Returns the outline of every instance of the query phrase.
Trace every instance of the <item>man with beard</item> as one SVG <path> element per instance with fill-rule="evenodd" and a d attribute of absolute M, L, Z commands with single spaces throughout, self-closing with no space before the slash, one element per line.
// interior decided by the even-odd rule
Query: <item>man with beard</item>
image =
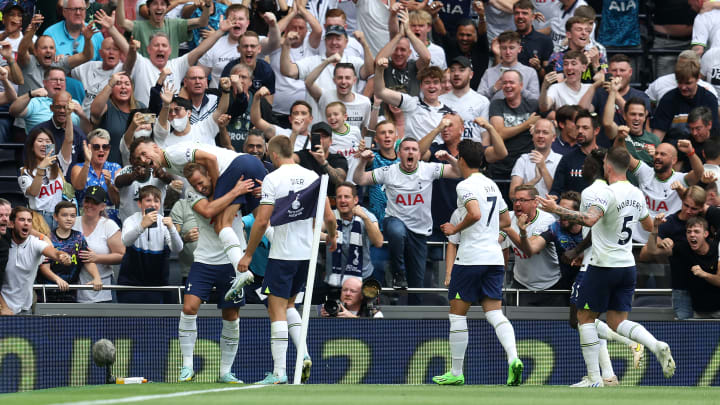
<path fill-rule="evenodd" d="M 52 114 L 50 118 L 46 121 L 38 124 L 35 128 L 44 128 L 53 134 L 54 141 L 56 145 L 62 145 L 66 135 L 66 120 L 68 119 L 65 107 L 68 103 L 72 104 L 72 109 L 80 110 L 79 104 L 72 100 L 70 95 L 67 91 L 56 92 L 50 101 L 49 110 Z M 78 163 L 83 162 L 85 158 L 83 155 L 83 146 L 87 139 L 85 133 L 75 122 L 73 125 L 73 144 L 71 152 L 71 167 Z M 42 97 L 36 97 L 36 101 L 41 101 Z M 60 78 L 60 71 L 54 73 Z M 73 120 L 75 121 L 77 116 L 73 114 Z M 28 108 L 34 108 L 29 103 Z M 26 120 L 31 123 L 35 121 Z M 36 90 L 35 93 L 39 92 L 41 90 Z M 33 118 L 36 118 L 36 113 Z"/>
<path fill-rule="evenodd" d="M 627 124 L 623 125 L 629 129 L 629 136 L 626 141 L 631 156 L 648 164 L 653 163 L 653 153 L 650 153 L 661 143 L 656 135 L 650 132 L 645 129 L 645 124 L 648 113 L 645 100 L 638 98 L 630 98 L 623 104 L 623 121 Z M 614 140 L 617 135 L 619 126 L 614 119 L 616 108 L 615 100 L 618 98 L 619 90 L 618 91 L 617 80 L 610 84 L 610 89 L 603 113 L 602 120 L 605 136 L 610 140 Z"/>
<path fill-rule="evenodd" d="M 686 279 L 691 305 L 684 313 L 675 315 L 680 319 L 692 317 L 694 310 L 696 318 L 718 318 L 720 309 L 717 298 L 720 291 L 720 275 L 718 275 L 718 245 L 715 241 L 707 239 L 709 234 L 707 221 L 699 216 L 688 219 L 686 226 L 686 238 L 671 246 L 661 246 L 651 237 L 648 243 L 648 251 L 655 255 L 666 256 L 670 257 L 672 273 L 680 275 Z M 663 215 L 659 214 L 654 221 L 653 235 L 657 233 L 659 226 L 664 220 Z M 673 284 L 673 296 L 676 288 Z M 673 256 L 679 260 L 672 260 Z"/>
<path fill-rule="evenodd" d="M 470 83 L 473 76 L 472 66 L 470 60 L 463 56 L 459 56 L 450 61 L 449 66 L 449 70 L 451 78 L 452 92 L 439 96 L 439 101 L 454 110 L 461 117 L 463 121 L 472 121 L 479 116 L 488 120 L 490 102 L 485 96 L 478 93 L 470 88 Z"/>
<path fill-rule="evenodd" d="M 519 0 L 513 6 L 513 14 L 516 31 L 521 37 L 521 46 L 522 50 L 518 56 L 518 61 L 524 65 L 533 67 L 538 72 L 547 61 L 548 61 L 553 51 L 553 46 L 552 39 L 547 35 L 540 32 L 533 27 L 534 20 L 534 14 L 536 10 L 535 6 L 531 0 Z M 549 16 L 545 16 L 547 21 Z M 549 2 L 548 5 L 553 5 Z"/>
<path fill-rule="evenodd" d="M 266 155 L 266 142 L 262 131 L 255 129 L 251 129 L 243 146 L 243 152 L 257 157 L 263 164 L 268 173 L 273 171 L 274 167 Z"/>
<path fill-rule="evenodd" d="M 695 152 L 689 140 L 678 140 L 677 149 L 672 145 L 668 143 L 662 143 L 657 146 L 655 153 L 652 167 L 645 163 L 631 156 L 630 161 L 630 170 L 636 177 L 638 181 L 638 186 L 645 196 L 649 212 L 654 216 L 660 213 L 669 215 L 680 210 L 682 206 L 682 200 L 680 196 L 672 187 L 673 182 L 679 181 L 685 188 L 697 183 L 703 175 L 704 171 L 703 163 Z M 690 157 L 690 161 L 693 171 L 686 173 L 673 171 L 673 167 L 677 161 L 677 150 L 685 153 Z M 614 145 L 625 147 L 626 139 L 629 135 L 630 129 L 626 126 L 619 126 Z M 648 239 L 648 233 L 639 224 L 635 225 L 632 236 L 635 241 L 646 243 Z"/>
<path fill-rule="evenodd" d="M 593 150 L 597 149 L 596 138 L 600 128 L 596 117 L 592 115 L 588 111 L 583 109 L 578 112 L 575 119 L 575 124 L 577 132 L 577 147 L 563 157 L 557 167 L 552 187 L 549 194 L 552 196 L 559 196 L 566 191 L 572 191 L 581 192 L 589 185 L 582 175 L 584 162 L 586 158 Z"/>
<path fill-rule="evenodd" d="M 459 20 L 457 27 L 455 38 L 451 38 L 446 32 L 440 32 L 434 25 L 434 38 L 436 42 L 445 49 L 446 57 L 448 63 L 459 56 L 464 56 L 472 62 L 473 77 L 470 83 L 470 88 L 477 88 L 481 78 L 488 66 L 489 55 L 489 51 L 485 25 L 484 20 L 479 20 L 477 27 L 471 18 Z M 478 2 L 473 1 L 472 3 L 476 10 Z M 436 18 L 435 22 L 440 21 L 440 18 Z M 484 11 L 477 14 L 484 15 Z"/>
<path fill-rule="evenodd" d="M 48 241 L 39 239 L 30 234 L 32 227 L 32 211 L 26 207 L 18 206 L 13 209 L 9 217 L 10 221 L 13 225 L 11 233 L 11 241 L 2 289 L 0 293 L 0 315 L 30 315 L 33 302 L 33 282 L 36 277 L 39 266 L 43 260 L 43 256 L 66 265 L 71 265 L 71 259 L 69 255 L 54 248 Z"/>

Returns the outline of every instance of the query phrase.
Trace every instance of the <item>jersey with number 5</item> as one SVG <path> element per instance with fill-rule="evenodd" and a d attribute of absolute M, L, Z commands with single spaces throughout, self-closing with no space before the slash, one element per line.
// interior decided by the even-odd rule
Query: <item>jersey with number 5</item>
<path fill-rule="evenodd" d="M 461 265 L 504 265 L 502 250 L 498 241 L 499 227 L 499 215 L 508 209 L 506 204 L 497 186 L 492 180 L 480 173 L 474 173 L 465 180 L 461 181 L 456 187 L 458 199 L 457 203 L 458 207 L 465 207 L 470 201 L 477 200 L 481 214 L 481 219 L 460 232 L 460 242 L 455 263 Z"/>
<path fill-rule="evenodd" d="M 604 211 L 604 215 L 592 228 L 592 242 L 593 246 L 590 264 L 594 266 L 607 267 L 626 267 L 636 265 L 632 251 L 632 233 L 633 225 L 645 219 L 649 214 L 643 193 L 627 181 L 620 181 L 610 185 L 607 199 L 599 198 L 596 205 Z"/>

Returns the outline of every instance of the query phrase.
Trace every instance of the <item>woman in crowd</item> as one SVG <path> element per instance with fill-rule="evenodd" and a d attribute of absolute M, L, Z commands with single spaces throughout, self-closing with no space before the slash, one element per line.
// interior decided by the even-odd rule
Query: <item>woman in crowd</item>
<path fill-rule="evenodd" d="M 110 134 L 104 129 L 99 128 L 92 131 L 88 134 L 88 142 L 84 144 L 85 162 L 76 164 L 72 169 L 71 174 L 71 182 L 76 191 L 77 201 L 84 200 L 84 190 L 91 186 L 101 186 L 107 194 L 108 198 L 104 203 L 108 204 L 107 214 L 109 218 L 119 223 L 116 206 L 119 205 L 119 192 L 116 186 L 113 184 L 115 175 L 122 167 L 117 163 L 108 161 L 111 148 L 110 143 Z"/>
<path fill-rule="evenodd" d="M 24 166 L 20 169 L 19 184 L 22 191 L 28 199 L 28 207 L 43 217 L 52 230 L 56 225 L 53 216 L 55 205 L 62 200 L 64 181 L 64 176 L 70 164 L 73 140 L 73 129 L 71 119 L 67 121 L 65 138 L 58 155 L 53 135 L 47 130 L 42 128 L 32 131 L 29 136 L 25 153 Z"/>
<path fill-rule="evenodd" d="M 133 110 L 145 108 L 145 105 L 135 100 L 134 95 L 134 86 L 128 75 L 123 72 L 119 72 L 112 75 L 108 83 L 95 98 L 91 105 L 91 119 L 94 125 L 98 128 L 104 128 L 109 132 L 111 141 L 110 155 L 107 161 L 122 164 L 120 144 L 126 131 L 129 119 Z"/>
<path fill-rule="evenodd" d="M 120 264 L 125 251 L 125 247 L 122 242 L 120 228 L 116 223 L 103 215 L 106 207 L 105 201 L 107 197 L 104 189 L 98 186 L 90 186 L 84 193 L 85 197 L 82 201 L 83 215 L 77 218 L 73 229 L 82 232 L 87 242 L 88 250 L 81 251 L 79 255 L 84 262 L 96 264 L 103 285 L 113 285 L 113 274 L 112 265 Z M 79 290 L 77 296 L 77 302 L 112 302 L 112 295 L 110 290 L 95 291 L 91 290 Z M 80 272 L 80 284 L 84 284 L 92 280 L 88 272 Z"/>

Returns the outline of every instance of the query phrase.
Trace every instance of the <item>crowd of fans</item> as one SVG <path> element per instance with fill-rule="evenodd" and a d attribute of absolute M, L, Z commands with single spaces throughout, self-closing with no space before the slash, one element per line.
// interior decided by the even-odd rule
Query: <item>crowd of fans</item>
<path fill-rule="evenodd" d="M 169 252 L 177 253 L 180 273 L 186 277 L 199 233 L 188 196 L 193 169 L 183 179 L 133 156 L 139 140 L 150 137 L 161 147 L 184 142 L 211 144 L 258 157 L 268 172 L 275 169 L 265 153 L 266 141 L 275 136 L 290 137 L 296 164 L 329 176 L 341 237 L 339 252 L 325 255 L 324 285 L 340 288 L 347 279 L 377 278 L 382 285 L 402 289 L 443 285 L 433 272 L 426 273 L 427 261 L 442 259 L 443 252 L 428 241 L 447 241 L 460 174 L 454 164 L 460 141 L 468 138 L 484 147 L 484 173 L 499 185 L 513 213 L 513 230 L 500 236 L 514 266 L 509 285 L 533 291 L 519 297 L 523 305 L 567 305 L 567 297 L 542 291 L 570 288 L 579 266 L 583 240 L 581 227 L 540 211 L 535 196 L 548 194 L 568 208 L 578 209 L 581 191 L 597 178 L 598 168 L 588 168 L 587 157 L 613 145 L 625 145 L 633 158 L 629 179 L 643 191 L 657 228 L 648 234 L 637 224 L 628 224 L 628 237 L 644 247 L 637 253 L 641 262 L 669 263 L 676 317 L 720 317 L 717 232 L 720 227 L 720 143 L 717 93 L 720 87 L 720 38 L 715 31 L 720 2 L 667 0 L 652 13 L 653 47 L 664 50 L 652 58 L 655 78 L 645 92 L 635 87 L 637 60 L 616 49 L 641 47 L 637 2 L 595 1 L 597 10 L 582 0 L 435 1 L 389 0 L 196 0 L 191 2 L 162 0 L 58 1 L 57 21 L 33 11 L 33 1 L 8 2 L 2 11 L 0 101 L 13 117 L 0 127 L 0 141 L 25 143 L 17 182 L 27 201 L 27 210 L 0 199 L 0 260 L 6 261 L 0 303 L 3 314 L 28 312 L 27 286 L 36 281 L 58 285 L 61 290 L 46 297 L 52 302 L 169 302 L 161 293 L 140 292 L 109 293 L 101 285 L 116 284 L 151 286 L 169 283 Z M 248 302 L 264 298 L 256 291 L 264 271 L 270 238 L 264 238 L 251 263 L 257 284 L 247 288 Z M 68 284 L 91 284 L 96 291 L 67 291 Z M 244 212 L 246 232 L 252 227 L 252 213 Z M 420 296 L 410 295 L 410 303 L 421 303 Z"/>

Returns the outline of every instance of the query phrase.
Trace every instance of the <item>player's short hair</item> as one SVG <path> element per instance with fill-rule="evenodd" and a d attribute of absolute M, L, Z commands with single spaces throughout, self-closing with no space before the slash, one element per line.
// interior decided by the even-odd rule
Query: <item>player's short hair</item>
<path fill-rule="evenodd" d="M 709 125 L 712 121 L 712 112 L 708 107 L 704 106 L 698 106 L 691 110 L 688 115 L 687 122 L 688 124 L 696 122 L 701 119 L 704 125 Z"/>
<path fill-rule="evenodd" d="M 393 127 L 395 126 L 394 122 L 390 120 L 386 119 L 376 124 L 375 130 L 376 134 L 378 132 L 378 128 L 385 125 L 393 125 Z"/>
<path fill-rule="evenodd" d="M 625 146 L 616 146 L 611 148 L 607 153 L 606 158 L 606 162 L 618 173 L 625 173 L 629 167 L 630 163 L 631 157 Z"/>
<path fill-rule="evenodd" d="M 647 112 L 647 108 L 645 103 L 644 100 L 638 97 L 633 97 L 628 100 L 627 100 L 625 105 L 623 109 L 624 113 L 628 113 L 630 105 L 641 105 L 646 112 Z"/>
<path fill-rule="evenodd" d="M 249 37 L 256 38 L 257 38 L 259 42 L 259 36 L 257 32 L 251 30 L 247 30 L 239 39 L 238 42 L 242 40 L 242 39 L 246 37 L 251 38 Z"/>
<path fill-rule="evenodd" d="M 582 17 L 583 18 L 588 22 L 594 22 L 597 16 L 595 11 L 592 7 L 584 5 L 576 8 L 574 12 L 574 16 Z"/>
<path fill-rule="evenodd" d="M 56 204 L 56 205 L 54 209 L 54 214 L 55 216 L 59 215 L 60 211 L 63 209 L 73 209 L 76 213 L 77 211 L 76 205 L 69 201 L 61 201 Z"/>
<path fill-rule="evenodd" d="M 240 11 L 245 13 L 246 18 L 250 19 L 250 13 L 249 9 L 245 6 L 241 4 L 237 3 L 228 6 L 225 13 L 225 17 L 226 19 L 233 13 Z"/>
<path fill-rule="evenodd" d="M 573 203 L 573 208 L 574 210 L 578 210 L 580 205 L 581 199 L 581 197 L 579 193 L 575 191 L 566 191 L 561 194 L 559 200 L 565 200 L 572 201 Z"/>
<path fill-rule="evenodd" d="M 290 111 L 291 115 L 295 107 L 299 105 L 302 106 L 306 107 L 308 110 L 310 115 L 312 115 L 312 108 L 309 103 L 304 100 L 296 100 L 291 106 Z"/>
<path fill-rule="evenodd" d="M 183 178 L 184 176 L 187 180 L 188 179 L 193 176 L 193 175 L 195 171 L 199 171 L 202 175 L 207 175 L 207 171 L 206 167 L 197 163 L 188 163 L 183 169 Z"/>
<path fill-rule="evenodd" d="M 251 80 L 253 79 L 254 75 L 254 70 L 248 65 L 244 63 L 239 63 L 232 67 L 230 74 L 232 75 L 236 73 L 237 75 L 240 70 L 246 70 L 249 74 Z"/>
<path fill-rule="evenodd" d="M 582 169 L 582 177 L 589 185 L 597 179 L 603 178 L 604 174 L 603 165 L 606 153 L 606 150 L 601 147 L 590 152 L 585 159 Z"/>
<path fill-rule="evenodd" d="M 700 63 L 694 60 L 686 60 L 688 61 L 677 62 L 675 69 L 675 75 L 678 83 L 685 83 L 692 79 L 699 79 L 700 71 Z"/>
<path fill-rule="evenodd" d="M 480 169 L 484 164 L 484 148 L 481 143 L 473 141 L 469 139 L 463 139 L 458 145 L 458 157 L 463 159 L 469 168 L 474 169 Z"/>
<path fill-rule="evenodd" d="M 562 123 L 563 125 L 567 121 L 574 121 L 576 115 L 581 108 L 577 105 L 572 104 L 568 104 L 561 107 L 556 110 L 556 120 L 558 124 Z"/>
<path fill-rule="evenodd" d="M 516 42 L 520 45 L 522 41 L 519 33 L 515 31 L 506 31 L 504 32 L 503 32 L 497 36 L 498 42 L 499 43 L 512 42 Z"/>
<path fill-rule="evenodd" d="M 266 140 L 263 131 L 256 128 L 253 128 L 248 131 L 248 136 L 256 136 L 262 138 L 264 144 Z"/>
<path fill-rule="evenodd" d="M 338 62 L 335 66 L 334 70 L 333 71 L 333 76 L 337 73 L 338 69 L 348 69 L 352 70 L 354 76 L 355 75 L 356 77 L 356 73 L 354 65 L 351 63 L 342 62 Z"/>
<path fill-rule="evenodd" d="M 537 197 L 539 193 L 538 192 L 534 185 L 528 184 L 522 184 L 515 189 L 515 191 L 516 195 L 518 191 L 525 191 L 529 192 L 531 198 L 533 199 Z"/>
<path fill-rule="evenodd" d="M 616 63 L 624 62 L 630 64 L 631 64 L 631 60 L 627 55 L 620 53 L 612 56 L 609 60 L 609 64 Z"/>
<path fill-rule="evenodd" d="M 164 2 L 167 5 L 169 6 L 170 3 L 169 0 L 146 0 L 148 1 L 144 4 L 149 7 L 152 3 L 159 1 L 160 1 Z"/>
<path fill-rule="evenodd" d="M 567 52 L 566 52 L 564 56 L 564 61 L 571 60 L 571 59 L 576 60 L 578 60 L 581 64 L 586 65 L 588 64 L 588 60 L 586 56 L 582 50 L 571 50 Z"/>
<path fill-rule="evenodd" d="M 714 160 L 720 157 L 720 139 L 716 139 L 711 137 L 704 142 L 703 151 L 706 160 Z M 710 183 L 715 185 L 715 182 Z"/>
<path fill-rule="evenodd" d="M 87 135 L 87 139 L 88 143 L 91 143 L 93 139 L 97 138 L 105 140 L 109 142 L 111 141 L 111 137 L 110 133 L 106 130 L 102 128 L 96 128 L 88 133 Z"/>
<path fill-rule="evenodd" d="M 343 18 L 346 22 L 347 18 L 346 14 L 342 9 L 336 8 L 332 9 L 329 9 L 326 13 L 326 18 L 339 17 Z"/>
<path fill-rule="evenodd" d="M 146 185 L 139 190 L 138 195 L 138 199 L 141 200 L 149 196 L 151 196 L 159 200 L 162 200 L 162 194 L 160 189 L 155 186 L 151 185 Z"/>
<path fill-rule="evenodd" d="M 566 32 L 567 32 L 571 31 L 572 27 L 577 24 L 586 24 L 587 20 L 583 17 L 578 16 L 574 16 L 570 18 L 566 22 L 565 26 Z"/>
<path fill-rule="evenodd" d="M 6 199 L 2 198 L 0 198 L 0 206 L 6 206 L 4 205 L 11 206 L 11 202 Z"/>
<path fill-rule="evenodd" d="M 443 70 L 436 66 L 430 66 L 424 68 L 418 72 L 417 78 L 419 82 L 421 82 L 428 77 L 437 79 L 442 81 L 444 75 Z"/>
<path fill-rule="evenodd" d="M 268 154 L 277 153 L 280 157 L 285 158 L 293 158 L 293 146 L 290 142 L 289 137 L 283 136 L 275 136 L 269 140 L 267 147 Z"/>
<path fill-rule="evenodd" d="M 709 229 L 708 223 L 706 219 L 702 217 L 698 216 L 694 216 L 696 217 L 691 217 L 687 220 L 686 225 L 686 229 L 689 229 L 696 226 L 700 225 L 703 229 L 704 231 L 708 231 Z"/>
<path fill-rule="evenodd" d="M 432 24 L 432 16 L 427 11 L 423 10 L 414 10 L 409 13 L 409 23 L 418 25 L 419 24 Z"/>
<path fill-rule="evenodd" d="M 68 77 L 67 76 L 66 72 L 62 69 L 58 67 L 54 66 L 52 66 L 45 71 L 43 75 L 43 80 L 48 80 L 50 76 L 50 73 L 54 71 L 58 71 L 62 73 L 64 77 Z"/>
<path fill-rule="evenodd" d="M 591 125 L 594 130 L 600 128 L 600 124 L 597 115 L 592 114 L 592 113 L 585 109 L 580 108 L 582 109 L 579 109 L 575 117 L 575 122 L 576 124 L 579 119 L 585 118 L 589 118 L 591 121 Z"/>
<path fill-rule="evenodd" d="M 696 52 L 691 49 L 687 49 L 679 53 L 677 59 L 676 64 L 691 61 L 697 62 L 698 64 L 702 61 L 700 57 Z"/>
<path fill-rule="evenodd" d="M 704 206 L 706 199 L 706 191 L 701 187 L 697 185 L 694 185 L 687 188 L 683 194 L 682 200 L 688 199 L 686 198 L 691 198 L 694 204 L 698 206 Z"/>
<path fill-rule="evenodd" d="M 529 10 L 532 12 L 534 12 L 536 8 L 531 0 L 518 0 L 513 6 L 513 11 L 517 9 Z"/>
<path fill-rule="evenodd" d="M 406 142 L 412 142 L 419 143 L 418 140 L 410 137 L 404 137 L 400 142 L 398 146 L 398 149 L 402 148 L 402 145 Z"/>
<path fill-rule="evenodd" d="M 345 114 L 347 113 L 347 109 L 344 103 L 339 101 L 335 101 L 335 102 L 330 103 L 326 106 L 325 110 L 327 115 L 327 110 L 332 107 L 339 107 L 343 114 Z"/>
<path fill-rule="evenodd" d="M 166 33 L 162 31 L 157 31 L 149 37 L 148 42 L 147 41 L 148 47 L 156 38 L 160 37 L 164 38 L 169 42 L 170 42 L 169 35 Z"/>
<path fill-rule="evenodd" d="M 475 22 L 470 18 L 464 17 L 459 20 L 456 26 L 456 29 L 461 27 L 464 26 L 473 26 L 471 27 L 475 28 Z"/>
<path fill-rule="evenodd" d="M 350 188 L 352 196 L 354 197 L 358 197 L 358 194 L 356 186 L 352 182 L 346 181 L 344 181 L 336 186 L 336 191 L 342 187 L 346 187 Z"/>
<path fill-rule="evenodd" d="M 147 136 L 145 137 L 138 137 L 134 138 L 131 144 L 129 149 L 131 158 L 132 157 L 134 157 L 136 148 L 142 144 L 151 143 L 155 143 L 151 137 Z"/>
<path fill-rule="evenodd" d="M 523 77 L 521 73 L 517 70 L 513 68 L 511 68 L 502 72 L 501 77 L 505 75 L 507 73 L 515 73 L 518 78 L 520 84 L 523 84 Z"/>
<path fill-rule="evenodd" d="M 9 218 L 12 223 L 16 219 L 17 215 L 21 212 L 29 212 L 32 217 L 33 212 L 32 210 L 24 206 L 15 206 L 12 210 L 9 217 Z"/>

